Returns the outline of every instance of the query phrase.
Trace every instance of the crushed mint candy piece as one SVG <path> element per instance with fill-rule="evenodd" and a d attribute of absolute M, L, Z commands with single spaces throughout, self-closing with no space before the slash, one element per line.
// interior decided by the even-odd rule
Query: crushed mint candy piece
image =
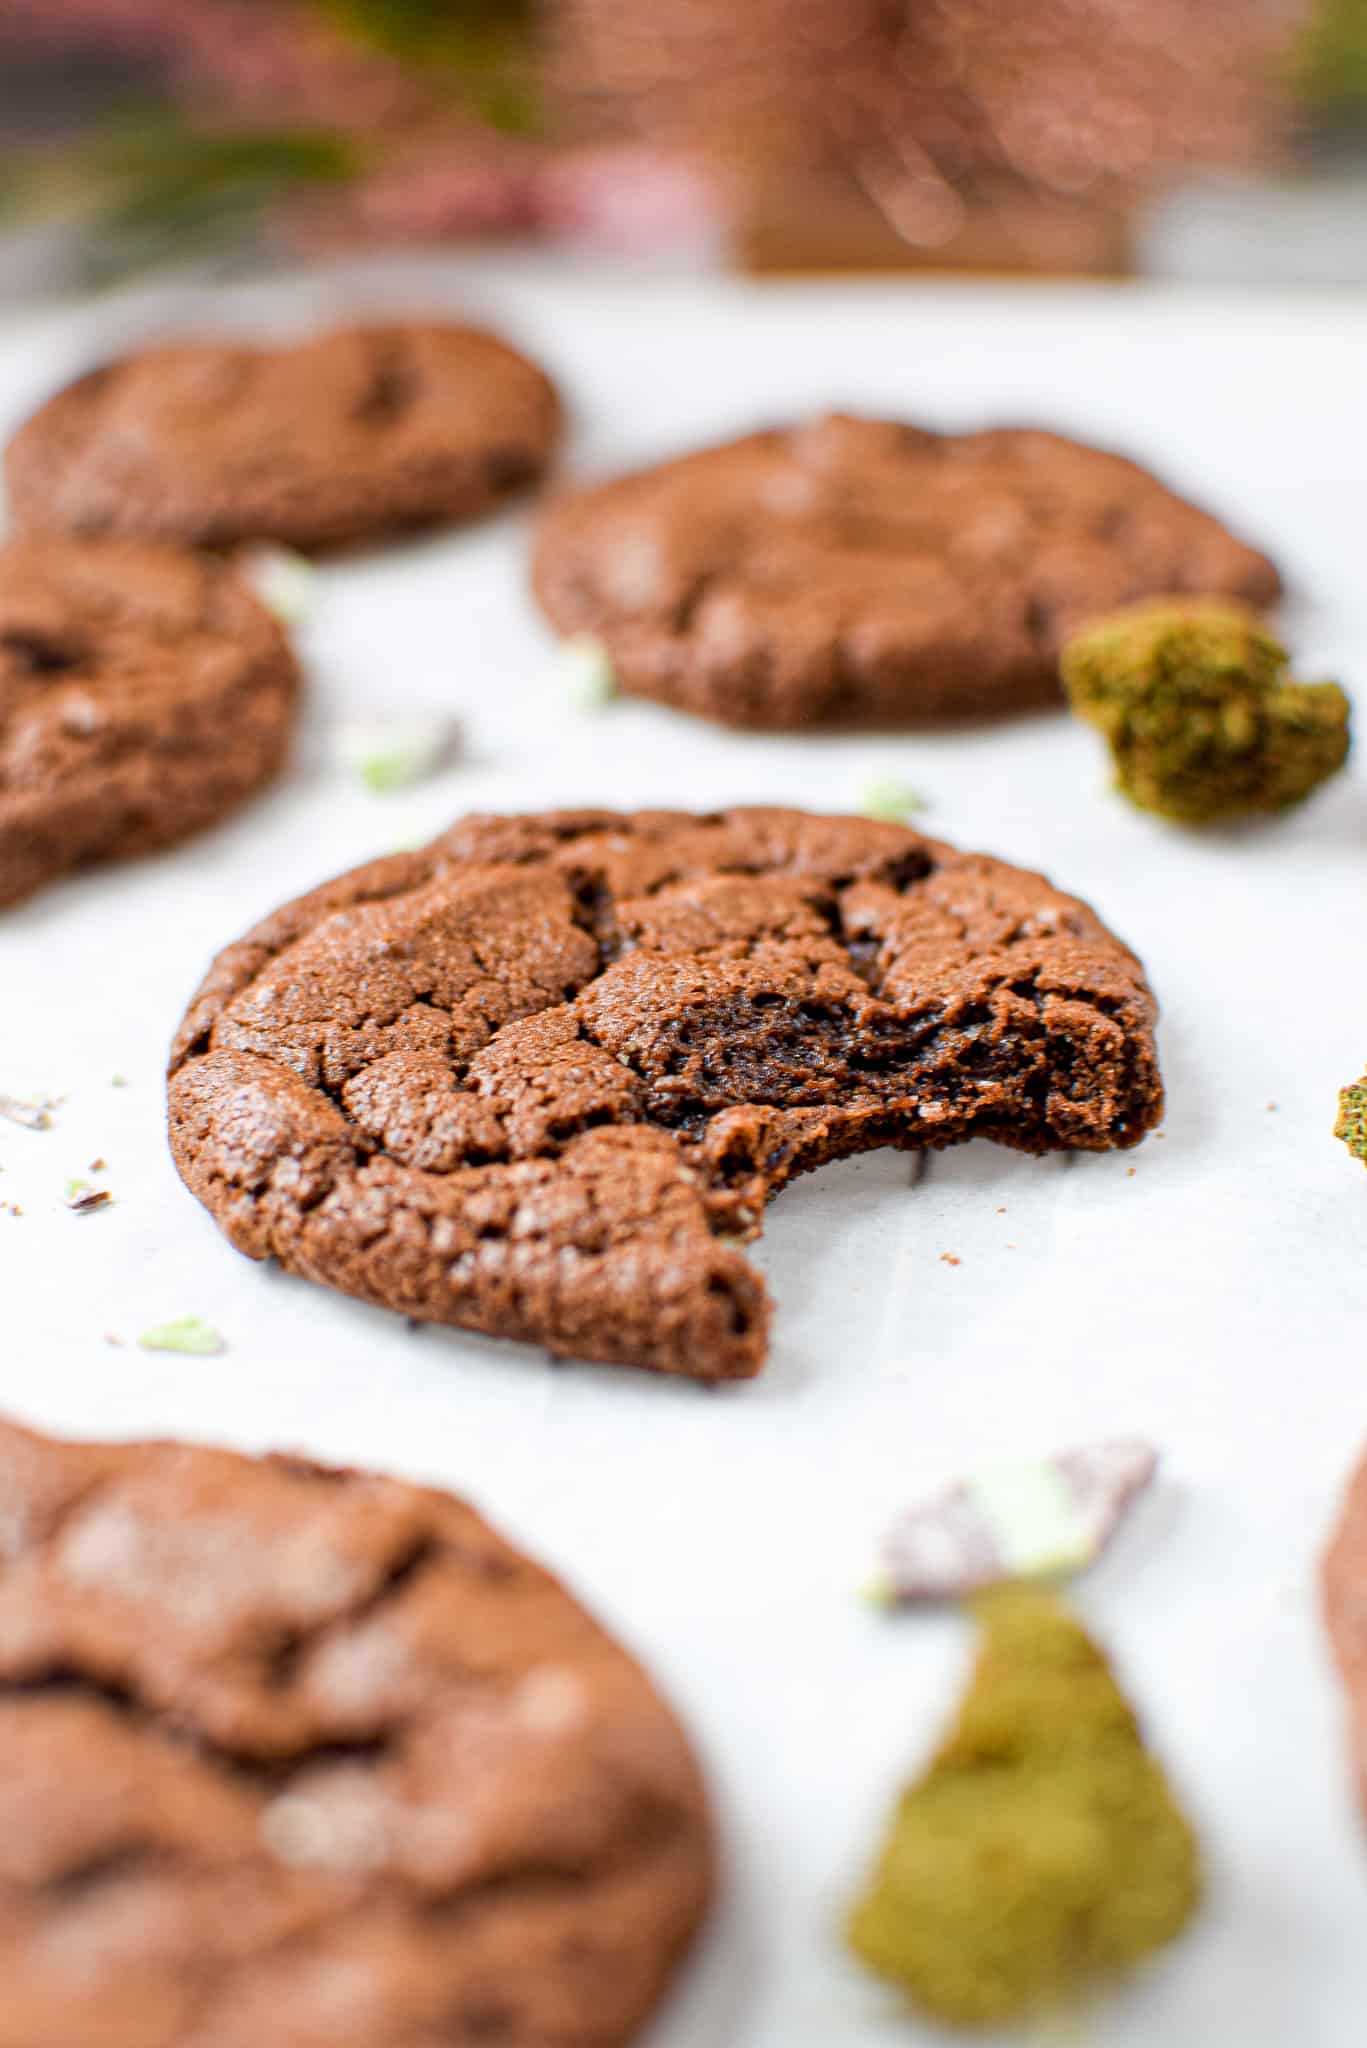
<path fill-rule="evenodd" d="M 571 635 L 562 643 L 561 656 L 566 682 L 566 693 L 572 705 L 581 710 L 589 711 L 601 708 L 619 694 L 619 683 L 605 644 L 597 636 L 587 633 Z"/>
<path fill-rule="evenodd" d="M 226 1347 L 223 1338 L 213 1327 L 196 1317 L 191 1316 L 173 1320 L 141 1333 L 137 1340 L 139 1346 L 146 1350 L 175 1352 L 199 1355 L 210 1355 L 222 1352 Z"/>
<path fill-rule="evenodd" d="M 245 574 L 259 598 L 281 623 L 289 627 L 303 623 L 315 610 L 318 599 L 316 570 L 305 557 L 290 549 L 276 545 L 262 545 L 248 549 L 241 560 Z"/>
<path fill-rule="evenodd" d="M 1151 1446 L 1137 1441 L 1116 1441 L 1033 1461 L 1001 1466 L 972 1475 L 934 1499 L 907 1512 L 892 1528 L 884 1545 L 882 1574 L 869 1596 L 886 1605 L 962 1598 L 1009 1580 L 1058 1576 L 1085 1570 L 1101 1556 L 1131 1505 L 1153 1479 L 1159 1458 Z"/>
<path fill-rule="evenodd" d="M 898 823 L 927 808 L 926 799 L 912 787 L 899 778 L 888 776 L 878 778 L 866 785 L 860 800 L 859 809 L 862 815 L 879 821 Z"/>
<path fill-rule="evenodd" d="M 460 755 L 461 727 L 454 718 L 442 717 L 398 719 L 380 724 L 352 724 L 342 730 L 341 751 L 344 761 L 366 787 L 377 793 L 392 793 L 420 783 L 451 764 Z"/>

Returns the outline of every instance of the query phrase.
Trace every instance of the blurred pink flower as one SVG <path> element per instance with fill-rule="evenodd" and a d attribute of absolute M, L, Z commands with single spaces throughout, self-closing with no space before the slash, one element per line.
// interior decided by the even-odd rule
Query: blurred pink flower
<path fill-rule="evenodd" d="M 494 142 L 489 162 L 472 161 L 468 153 L 427 160 L 365 180 L 350 191 L 297 203 L 289 212 L 288 237 L 298 246 L 316 248 L 359 241 L 391 243 L 505 235 L 530 235 L 587 241 L 628 251 L 706 232 L 718 218 L 713 189 L 694 168 L 634 146 L 548 152 Z"/>
<path fill-rule="evenodd" d="M 538 179 L 540 224 L 546 231 L 582 236 L 604 245 L 627 247 L 701 234 L 717 223 L 718 203 L 714 188 L 695 165 L 642 147 L 627 146 L 570 152 L 549 160 Z"/>

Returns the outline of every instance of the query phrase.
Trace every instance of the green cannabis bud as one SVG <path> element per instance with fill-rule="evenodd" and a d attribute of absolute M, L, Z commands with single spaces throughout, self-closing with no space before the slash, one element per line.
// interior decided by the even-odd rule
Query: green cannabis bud
<path fill-rule="evenodd" d="M 1334 1127 L 1334 1135 L 1343 1141 L 1352 1155 L 1367 1166 L 1367 1073 L 1359 1080 L 1343 1088 L 1339 1094 L 1337 1118 Z"/>
<path fill-rule="evenodd" d="M 1062 677 L 1073 709 L 1103 734 L 1112 752 L 1117 787 L 1138 806 L 1187 825 L 1283 809 L 1302 800 L 1344 764 L 1349 745 L 1349 704 L 1337 683 L 1303 683 L 1290 676 L 1288 652 L 1256 615 L 1226 603 L 1200 600 L 1148 601 L 1099 620 L 1071 638 L 1062 655 Z"/>
<path fill-rule="evenodd" d="M 1197 1844 L 1102 1654 L 1060 1602 L 1038 1591 L 1014 1588 L 986 1595 L 975 1605 L 985 1631 L 977 1665 L 955 1720 L 924 1775 L 903 1794 L 870 1881 L 849 1922 L 849 1942 L 861 1961 L 898 1985 L 927 2015 L 958 2026 L 993 2026 L 1068 2003 L 1093 1982 L 1136 1963 L 1180 1932 L 1197 1904 L 1200 1886 Z"/>

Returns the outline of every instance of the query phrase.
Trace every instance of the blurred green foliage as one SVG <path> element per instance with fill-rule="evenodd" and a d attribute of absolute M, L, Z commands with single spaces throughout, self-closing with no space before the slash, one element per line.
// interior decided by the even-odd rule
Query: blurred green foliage
<path fill-rule="evenodd" d="M 77 266 L 82 282 L 96 285 L 193 250 L 198 253 L 242 229 L 271 201 L 299 188 L 333 184 L 352 177 L 358 168 L 357 152 L 346 140 L 324 132 L 269 130 L 222 132 L 195 127 L 176 114 L 157 110 L 130 116 L 86 142 L 0 160 L 0 217 L 72 221 L 80 230 Z"/>
<path fill-rule="evenodd" d="M 1318 0 L 1309 22 L 1301 49 L 1300 84 L 1304 96 L 1316 106 L 1345 109 L 1356 102 L 1367 101 L 1367 0 Z"/>
<path fill-rule="evenodd" d="M 501 132 L 534 133 L 539 125 L 539 112 L 526 75 L 526 63 L 537 11 L 535 0 L 313 0 L 316 7 L 340 30 L 405 62 L 456 74 L 467 97 L 482 117 Z"/>
<path fill-rule="evenodd" d="M 315 0 L 320 9 L 339 26 L 366 41 L 408 61 L 464 63 L 494 47 L 519 43 L 530 26 L 533 8 L 530 0 Z"/>

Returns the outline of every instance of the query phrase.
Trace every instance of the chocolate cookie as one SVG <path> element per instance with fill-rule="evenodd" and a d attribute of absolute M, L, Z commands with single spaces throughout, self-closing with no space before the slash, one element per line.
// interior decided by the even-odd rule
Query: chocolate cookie
<path fill-rule="evenodd" d="M 278 624 L 238 577 L 218 561 L 148 544 L 20 541 L 0 549 L 0 905 L 15 901 L 56 875 L 89 861 L 134 855 L 182 838 L 224 817 L 275 774 L 283 760 L 295 716 L 300 674 Z"/>
<path fill-rule="evenodd" d="M 1231 595 L 1266 605 L 1281 588 L 1275 565 L 1131 462 L 1050 433 L 1013 428 L 952 437 L 901 424 L 835 415 L 786 431 L 764 432 L 560 498 L 542 522 L 532 576 L 541 607 L 560 632 L 598 635 L 625 690 L 735 726 L 786 730 L 813 724 L 890 725 L 1011 713 L 1057 699 L 1060 644 L 1083 620 L 1133 599 L 1176 591 Z"/>
<path fill-rule="evenodd" d="M 542 371 L 490 334 L 459 326 L 402 324 L 334 332 L 293 346 L 257 348 L 226 340 L 157 347 L 91 372 L 57 394 L 19 429 L 5 457 L 10 500 L 16 524 L 29 531 L 158 537 L 217 548 L 267 538 L 304 550 L 322 550 L 407 530 L 474 518 L 542 475 L 557 437 L 560 405 Z"/>
<path fill-rule="evenodd" d="M 1342 1504 L 1339 1521 L 1323 1562 L 1322 1577 L 1324 1613 L 1331 1645 L 1349 1696 L 1352 1755 L 1360 1800 L 1367 1814 L 1367 1457 L 1363 1458 L 1350 1482 Z"/>
<path fill-rule="evenodd" d="M 798 1172 L 876 1146 L 923 1147 L 988 1135 L 1025 1151 L 1134 1145 L 1161 1113 L 1152 1001 L 1139 964 L 1086 907 L 1035 876 L 874 821 L 755 809 L 713 815 L 580 813 L 464 820 L 425 849 L 368 864 L 286 907 L 219 956 L 191 1005 L 173 1050 L 169 1124 L 177 1169 L 240 1250 L 410 1315 L 543 1344 L 554 1352 L 716 1380 L 753 1375 L 764 1361 L 768 1305 L 760 1280 L 729 1240 L 757 1234 L 764 1201 Z"/>
<path fill-rule="evenodd" d="M 711 1889 L 713 1849 L 700 1774 L 677 1723 L 640 1668 L 547 1573 L 521 1556 L 459 1500 L 382 1477 L 167 1443 L 67 1445 L 0 1424 L 0 1491 L 5 1539 L 0 1574 L 0 1921 L 0 2048 L 522 2048 L 619 2048 L 651 2011 L 698 1923 Z"/>

